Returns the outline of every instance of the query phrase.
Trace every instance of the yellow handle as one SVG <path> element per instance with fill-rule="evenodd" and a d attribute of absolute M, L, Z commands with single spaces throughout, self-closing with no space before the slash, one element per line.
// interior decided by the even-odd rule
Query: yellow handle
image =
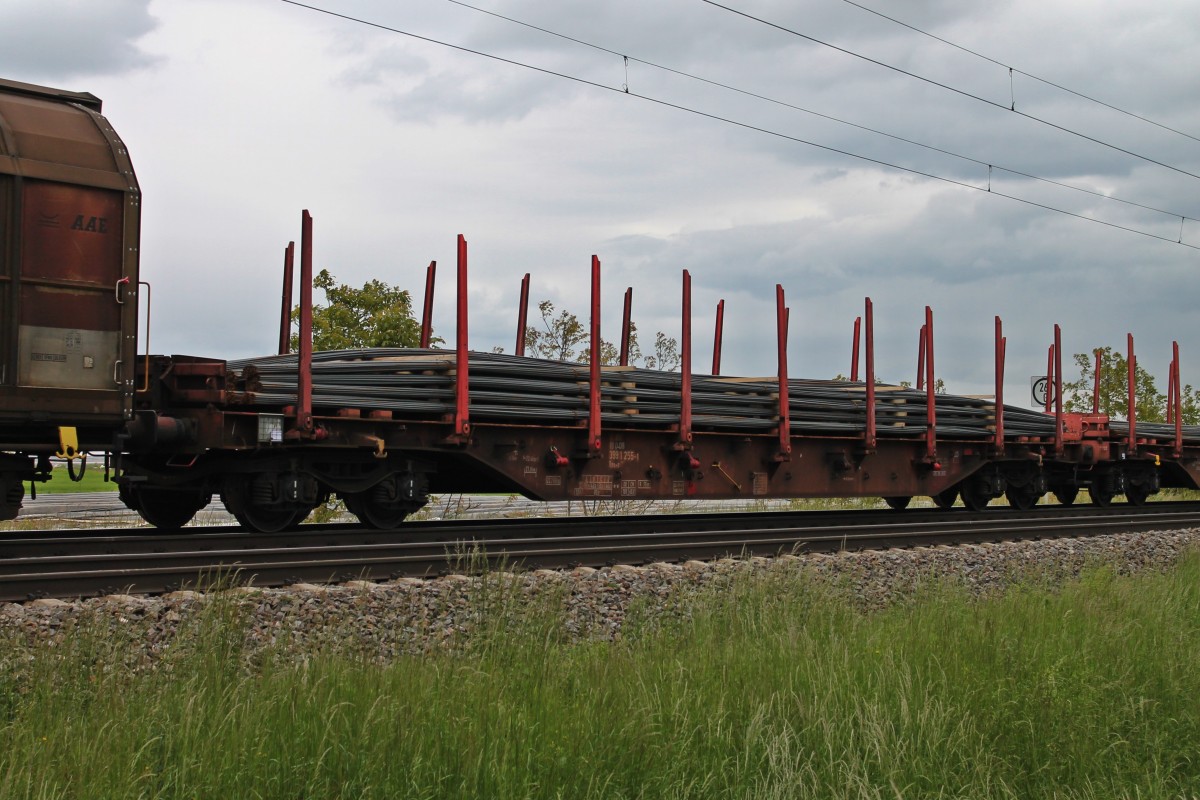
<path fill-rule="evenodd" d="M 59 427 L 60 450 L 56 454 L 57 457 L 71 461 L 82 456 L 79 450 L 77 431 L 75 427 Z"/>

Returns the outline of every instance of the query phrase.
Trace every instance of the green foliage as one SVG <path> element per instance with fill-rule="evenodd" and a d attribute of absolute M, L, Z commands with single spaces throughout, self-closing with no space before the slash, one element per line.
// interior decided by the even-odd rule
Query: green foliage
<path fill-rule="evenodd" d="M 673 371 L 679 368 L 681 363 L 678 341 L 660 331 L 656 335 L 654 356 L 645 356 L 644 363 L 647 368 Z M 636 347 L 635 331 L 631 335 L 631 363 L 636 363 L 642 357 L 640 349 Z"/>
<path fill-rule="evenodd" d="M 372 347 L 417 347 L 420 341 L 420 323 L 413 316 L 411 293 L 378 280 L 370 280 L 360 289 L 338 283 L 333 275 L 323 269 L 313 278 L 313 287 L 325 292 L 326 305 L 313 305 L 313 350 L 333 350 Z M 292 351 L 298 348 L 298 336 L 292 335 Z M 299 320 L 299 308 L 292 312 L 293 324 Z"/>
<path fill-rule="evenodd" d="M 1184 424 L 1196 425 L 1200 423 L 1200 393 L 1189 384 L 1184 384 L 1181 394 L 1181 412 L 1180 416 Z"/>
<path fill-rule="evenodd" d="M 1095 374 L 1095 353 L 1101 356 L 1099 391 L 1099 412 L 1115 419 L 1126 419 L 1128 409 L 1128 362 L 1125 355 L 1111 347 L 1104 347 L 1090 353 L 1076 353 L 1072 359 L 1080 371 L 1080 378 L 1063 384 L 1064 406 L 1066 411 L 1088 413 L 1092 411 Z M 1167 397 L 1158 390 L 1154 376 L 1137 362 L 1134 381 L 1137 420 L 1149 422 L 1160 422 L 1165 420 Z M 1195 389 L 1189 384 L 1181 388 L 1182 418 L 1186 424 L 1200 424 L 1200 400 Z"/>
<path fill-rule="evenodd" d="M 936 378 L 934 382 L 934 390 L 935 394 L 946 394 L 946 386 L 944 380 L 941 378 Z M 900 381 L 899 386 L 909 389 L 913 388 L 913 383 L 910 381 Z"/>
<path fill-rule="evenodd" d="M 586 363 L 590 361 L 590 330 L 576 315 L 564 309 L 558 309 L 548 300 L 537 304 L 542 320 L 542 329 L 528 325 L 525 334 L 526 353 L 531 356 L 553 360 Z M 643 354 L 638 341 L 636 323 L 630 322 L 629 364 L 667 371 L 678 369 L 681 361 L 678 342 L 661 331 L 656 334 L 654 355 Z M 602 338 L 600 349 L 601 363 L 607 365 L 619 363 L 620 347 Z"/>
<path fill-rule="evenodd" d="M 544 327 L 540 330 L 532 326 L 526 327 L 525 340 L 526 353 L 530 356 L 559 361 L 579 361 L 587 352 L 586 344 L 589 339 L 589 331 L 574 314 L 569 313 L 566 309 L 556 311 L 554 304 L 549 301 L 543 300 L 538 305 Z"/>

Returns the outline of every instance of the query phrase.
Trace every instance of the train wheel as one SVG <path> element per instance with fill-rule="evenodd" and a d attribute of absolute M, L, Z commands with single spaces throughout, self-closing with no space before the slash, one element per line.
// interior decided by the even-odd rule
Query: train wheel
<path fill-rule="evenodd" d="M 373 489 L 360 493 L 350 494 L 343 497 L 347 509 L 352 513 L 365 525 L 369 527 L 384 530 L 394 529 L 400 526 L 409 513 L 408 504 L 402 505 L 381 499 Z"/>
<path fill-rule="evenodd" d="M 235 518 L 244 529 L 264 533 L 274 533 L 293 528 L 305 519 L 311 511 L 311 508 L 297 509 L 293 506 L 256 502 L 247 481 L 231 477 L 226 483 L 222 492 L 221 498 L 226 508 Z"/>
<path fill-rule="evenodd" d="M 235 518 L 243 528 L 262 533 L 272 533 L 279 532 L 296 527 L 307 517 L 311 510 L 298 510 L 286 508 L 270 508 L 258 506 L 246 506 L 237 512 L 233 512 Z"/>
<path fill-rule="evenodd" d="M 1073 505 L 1079 493 L 1079 487 L 1076 485 L 1071 485 L 1058 488 L 1054 490 L 1055 497 L 1061 505 L 1068 506 Z"/>
<path fill-rule="evenodd" d="M 1127 501 L 1130 505 L 1139 506 L 1145 505 L 1150 494 L 1151 493 L 1147 487 L 1143 486 L 1131 486 L 1125 489 L 1125 494 Z"/>
<path fill-rule="evenodd" d="M 986 491 L 986 487 L 982 486 L 976 481 L 972 480 L 968 480 L 961 485 L 961 496 L 964 504 L 968 510 L 975 512 L 985 510 L 993 496 Z"/>
<path fill-rule="evenodd" d="M 0 521 L 13 519 L 17 517 L 25 493 L 23 484 L 19 479 L 3 474 L 0 478 Z"/>
<path fill-rule="evenodd" d="M 1005 490 L 1005 495 L 1010 505 L 1014 508 L 1020 510 L 1028 510 L 1034 507 L 1040 499 L 1040 495 L 1028 487 L 1010 486 Z"/>
<path fill-rule="evenodd" d="M 1091 500 L 1093 504 L 1099 507 L 1106 507 L 1110 506 L 1114 496 L 1113 492 L 1096 484 L 1092 484 L 1088 489 Z"/>
<path fill-rule="evenodd" d="M 138 488 L 131 494 L 138 514 L 147 522 L 160 530 L 178 530 L 192 520 L 196 513 L 210 502 L 211 494 L 199 491 L 180 491 L 146 488 Z"/>
<path fill-rule="evenodd" d="M 932 496 L 933 504 L 938 508 L 944 510 L 950 509 L 954 504 L 958 496 L 958 487 L 952 487 Z"/>
<path fill-rule="evenodd" d="M 888 507 L 894 510 L 903 510 L 908 506 L 911 500 L 911 496 L 897 496 L 895 497 L 887 497 L 883 498 Z"/>

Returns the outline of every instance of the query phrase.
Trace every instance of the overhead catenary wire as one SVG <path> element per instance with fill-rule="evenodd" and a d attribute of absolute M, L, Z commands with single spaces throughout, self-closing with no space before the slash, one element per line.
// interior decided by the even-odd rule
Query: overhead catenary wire
<path fill-rule="evenodd" d="M 1051 80 L 1017 68 L 972 49 L 929 32 L 852 0 L 842 0 L 842 2 L 874 15 L 986 61 L 1010 70 L 1010 81 L 1013 72 L 1112 110 L 1181 136 L 1200 142 L 1199 137 L 1136 113 L 1109 103 Z"/>
<path fill-rule="evenodd" d="M 1200 221 L 1200 219 L 1173 211 L 1126 199 L 1102 192 L 1047 178 L 925 143 L 820 112 L 779 99 L 625 53 L 522 20 L 473 5 L 462 0 L 445 0 L 450 3 L 479 13 L 621 58 L 625 68 L 625 82 L 621 89 L 628 94 L 628 63 L 631 61 L 682 77 L 787 108 L 897 141 L 989 168 L 989 186 L 992 169 L 1111 201 L 1185 220 Z M 1183 241 L 1181 233 L 1175 243 Z"/>
<path fill-rule="evenodd" d="M 758 126 L 630 90 L 626 87 L 615 87 L 585 78 L 460 45 L 334 11 L 295 0 L 279 0 L 283 3 L 354 23 L 470 54 L 610 92 L 640 99 L 650 103 L 681 111 L 748 130 L 755 131 L 899 171 L 1000 197 L 1074 218 L 1195 250 L 1200 250 L 1199 246 L 1149 232 L 1075 213 L 1059 208 L 954 179 L 889 162 Z"/>
<path fill-rule="evenodd" d="M 780 24 L 713 0 L 700 0 L 705 3 L 745 18 L 878 66 L 1005 111 L 1009 111 L 1025 118 L 1133 157 L 1200 180 L 1200 175 L 1187 170 L 1119 146 L 1037 116 L 1015 109 L 1015 102 L 1011 107 L 970 92 L 833 44 Z"/>

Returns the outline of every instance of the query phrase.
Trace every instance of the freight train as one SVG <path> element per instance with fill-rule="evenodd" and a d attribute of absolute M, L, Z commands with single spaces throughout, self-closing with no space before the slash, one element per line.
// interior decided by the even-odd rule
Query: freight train
<path fill-rule="evenodd" d="M 277 532 L 300 523 L 316 506 L 336 496 L 368 527 L 395 528 L 434 492 L 515 492 L 542 500 L 875 496 L 900 509 L 915 495 L 979 510 L 999 496 L 1025 509 L 1050 492 L 1067 505 L 1086 487 L 1092 502 L 1104 507 L 1119 495 L 1138 505 L 1162 487 L 1199 487 L 1200 427 L 1182 425 L 1177 352 L 1172 365 L 1170 423 L 1138 424 L 1131 402 L 1127 421 L 1062 411 L 1061 364 L 1053 372 L 1058 390 L 1055 408 L 1032 411 L 1003 404 L 1004 337 L 996 320 L 996 396 L 976 399 L 934 393 L 933 322 L 929 309 L 922 339 L 921 387 L 884 386 L 875 379 L 871 302 L 867 300 L 863 319 L 864 375 L 847 381 L 798 380 L 787 377 L 787 311 L 782 288 L 776 287 L 778 374 L 758 379 L 699 374 L 691 366 L 690 281 L 684 272 L 682 371 L 668 372 L 599 363 L 600 264 L 592 257 L 591 357 L 583 365 L 470 351 L 467 342 L 467 242 L 459 236 L 455 349 L 423 348 L 312 352 L 312 218 L 303 214 L 299 272 L 299 346 L 290 353 L 292 252 L 288 253 L 279 353 L 239 360 L 139 353 L 139 324 L 148 314 L 148 286 L 139 275 L 140 192 L 129 154 L 92 95 L 0 80 L 0 520 L 16 517 L 28 486 L 48 480 L 55 455 L 77 471 L 88 452 L 99 453 L 124 502 L 159 529 L 179 529 L 217 495 L 246 529 Z M 430 341 L 427 309 L 422 343 Z"/>

